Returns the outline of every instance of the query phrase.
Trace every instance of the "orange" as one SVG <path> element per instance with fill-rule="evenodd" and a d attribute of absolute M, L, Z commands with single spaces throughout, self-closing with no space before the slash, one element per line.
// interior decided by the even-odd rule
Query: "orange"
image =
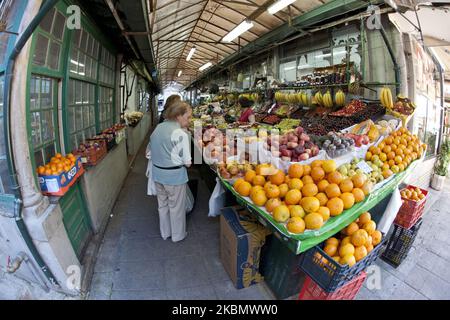
<path fill-rule="evenodd" d="M 345 192 L 339 196 L 344 203 L 344 209 L 346 210 L 352 208 L 355 203 L 355 198 L 351 192 Z"/>
<path fill-rule="evenodd" d="M 401 156 L 396 156 L 394 159 L 395 163 L 398 164 L 403 162 L 403 160 Z"/>
<path fill-rule="evenodd" d="M 324 222 L 328 220 L 330 217 L 330 211 L 327 207 L 323 206 L 321 206 L 317 212 L 322 216 Z"/>
<path fill-rule="evenodd" d="M 387 160 L 387 155 L 385 153 L 381 153 L 379 156 L 379 159 L 384 162 L 385 161 Z"/>
<path fill-rule="evenodd" d="M 301 178 L 303 175 L 304 170 L 303 165 L 299 164 L 293 164 L 289 167 L 288 172 L 288 174 L 290 178 Z"/>
<path fill-rule="evenodd" d="M 371 191 L 373 187 L 373 183 L 371 181 L 367 181 L 369 182 L 366 182 L 362 188 L 361 188 L 365 195 L 368 196 Z"/>
<path fill-rule="evenodd" d="M 304 232 L 305 228 L 305 224 L 304 220 L 300 217 L 293 217 L 291 218 L 290 218 L 286 226 L 287 230 L 292 233 L 299 234 Z"/>
<path fill-rule="evenodd" d="M 294 217 L 299 217 L 304 218 L 305 214 L 304 210 L 303 210 L 302 206 L 298 205 L 289 205 L 288 207 L 289 209 L 291 218 Z"/>
<path fill-rule="evenodd" d="M 376 224 L 375 222 L 371 220 L 372 221 L 367 222 L 363 225 L 363 229 L 367 231 L 368 234 L 372 236 L 374 239 L 373 234 L 376 230 Z"/>
<path fill-rule="evenodd" d="M 387 169 L 383 170 L 382 174 L 385 179 L 386 179 L 393 175 L 394 174 L 393 171 L 390 170 L 390 169 Z"/>
<path fill-rule="evenodd" d="M 372 154 L 369 150 L 366 154 L 365 159 L 366 161 L 370 161 L 372 158 Z"/>
<path fill-rule="evenodd" d="M 299 178 L 294 178 L 289 181 L 288 185 L 290 189 L 296 189 L 301 190 L 304 184 L 303 183 Z"/>
<path fill-rule="evenodd" d="M 354 246 L 350 243 L 343 245 L 339 248 L 339 254 L 342 258 L 343 257 L 350 254 L 351 255 L 355 254 L 354 253 Z"/>
<path fill-rule="evenodd" d="M 315 160 L 310 164 L 311 168 L 312 169 L 316 167 L 321 167 L 323 162 L 323 160 Z"/>
<path fill-rule="evenodd" d="M 355 232 L 359 230 L 359 228 L 356 222 L 353 222 L 343 230 L 344 234 L 348 236 L 352 236 Z"/>
<path fill-rule="evenodd" d="M 61 153 L 56 153 L 55 157 L 59 159 L 63 158 L 62 157 Z"/>
<path fill-rule="evenodd" d="M 384 146 L 382 150 L 386 155 L 392 151 L 391 147 L 389 145 L 385 145 L 387 146 Z"/>
<path fill-rule="evenodd" d="M 299 203 L 302 198 L 302 196 L 301 192 L 297 189 L 293 189 L 289 191 L 288 191 L 284 199 L 287 205 L 295 205 Z"/>
<path fill-rule="evenodd" d="M 269 179 L 272 184 L 276 185 L 280 185 L 284 183 L 285 175 L 283 171 L 282 170 L 278 170 L 274 175 L 269 176 Z"/>
<path fill-rule="evenodd" d="M 264 206 L 267 201 L 267 198 L 265 192 L 262 190 L 258 190 L 251 194 L 251 199 L 255 205 L 260 206 Z"/>
<path fill-rule="evenodd" d="M 239 184 L 236 190 L 239 194 L 245 197 L 249 196 L 250 194 L 251 188 L 252 188 L 251 184 L 245 181 L 243 181 L 243 182 Z"/>
<path fill-rule="evenodd" d="M 324 247 L 324 252 L 328 255 L 332 257 L 336 254 L 338 250 L 337 246 L 331 245 L 329 244 Z"/>
<path fill-rule="evenodd" d="M 310 175 L 306 175 L 302 177 L 302 180 L 303 184 L 312 183 L 314 183 L 314 181 Z"/>
<path fill-rule="evenodd" d="M 341 193 L 340 189 L 338 185 L 334 183 L 331 183 L 325 188 L 325 192 L 328 198 L 331 198 L 338 197 Z"/>
<path fill-rule="evenodd" d="M 281 206 L 282 204 L 280 199 L 278 198 L 274 198 L 272 199 L 268 199 L 268 200 L 265 205 L 266 210 L 270 213 L 277 207 Z"/>
<path fill-rule="evenodd" d="M 256 172 L 253 170 L 248 170 L 245 174 L 244 178 L 247 182 L 251 183 L 253 182 L 253 178 L 256 176 Z"/>
<path fill-rule="evenodd" d="M 392 160 L 394 159 L 396 155 L 395 152 L 391 151 L 392 152 L 387 153 L 387 158 L 388 160 Z"/>
<path fill-rule="evenodd" d="M 382 235 L 380 231 L 376 230 L 371 234 L 372 240 L 372 245 L 374 246 L 378 245 L 381 241 L 382 239 Z"/>
<path fill-rule="evenodd" d="M 339 244 L 339 240 L 337 238 L 333 237 L 330 238 L 326 240 L 326 245 L 332 245 L 337 247 Z"/>
<path fill-rule="evenodd" d="M 59 159 L 55 157 L 51 157 L 51 158 L 50 162 L 53 163 L 60 161 L 59 160 Z"/>
<path fill-rule="evenodd" d="M 351 267 L 356 264 L 356 260 L 354 256 L 355 255 L 347 255 L 345 256 L 340 258 L 340 264 L 345 265 L 349 265 L 347 266 Z"/>
<path fill-rule="evenodd" d="M 381 168 L 382 171 L 390 169 L 390 165 L 388 163 L 384 163 Z"/>
<path fill-rule="evenodd" d="M 273 210 L 273 217 L 275 220 L 276 221 L 282 223 L 282 222 L 286 222 L 290 217 L 290 213 L 288 207 L 284 205 L 280 205 Z"/>
<path fill-rule="evenodd" d="M 263 186 L 265 185 L 266 181 L 264 177 L 265 176 L 259 175 L 255 175 L 252 180 L 252 184 L 256 186 L 256 185 Z"/>
<path fill-rule="evenodd" d="M 324 192 L 326 188 L 329 184 L 330 183 L 326 180 L 321 180 L 317 185 L 319 192 Z"/>
<path fill-rule="evenodd" d="M 336 216 L 342 213 L 344 209 L 344 205 L 343 200 L 337 197 L 333 197 L 335 198 L 332 198 L 328 201 L 326 206 L 330 209 L 330 215 L 332 216 Z"/>
<path fill-rule="evenodd" d="M 327 198 L 326 194 L 321 192 L 322 193 L 318 193 L 315 197 L 319 200 L 321 206 L 325 206 L 328 201 L 328 196 Z"/>
<path fill-rule="evenodd" d="M 359 188 L 354 188 L 352 191 L 353 197 L 354 195 L 355 203 L 358 203 L 364 201 L 365 197 L 363 190 Z"/>
<path fill-rule="evenodd" d="M 289 186 L 285 183 L 283 184 L 282 184 L 278 186 L 280 191 L 280 198 L 284 198 L 287 193 L 289 190 Z"/>
<path fill-rule="evenodd" d="M 303 175 L 309 175 L 311 171 L 311 166 L 308 165 L 304 165 L 303 168 Z"/>
<path fill-rule="evenodd" d="M 339 185 L 339 187 L 342 193 L 349 192 L 351 192 L 353 188 L 353 183 L 351 179 L 344 179 Z"/>
<path fill-rule="evenodd" d="M 306 212 L 310 213 L 313 212 L 317 212 L 320 206 L 320 203 L 318 199 L 314 197 L 305 197 L 300 200 L 300 204 Z"/>
<path fill-rule="evenodd" d="M 349 236 L 345 237 L 341 242 L 340 247 L 342 247 L 346 245 L 347 244 L 351 244 L 351 237 Z"/>
<path fill-rule="evenodd" d="M 268 186 L 268 187 L 265 191 L 266 196 L 269 198 L 278 198 L 280 195 L 280 190 L 277 185 L 272 184 Z"/>
<path fill-rule="evenodd" d="M 305 219 L 306 228 L 309 229 L 316 230 L 321 228 L 324 222 L 322 216 L 318 213 L 314 212 L 306 215 L 304 221 Z"/>
<path fill-rule="evenodd" d="M 368 240 L 368 236 L 367 232 L 363 229 L 359 229 L 351 235 L 351 242 L 355 247 L 364 246 Z"/>
<path fill-rule="evenodd" d="M 292 179 L 287 175 L 286 174 L 284 183 L 289 184 L 289 181 Z"/>
<path fill-rule="evenodd" d="M 353 186 L 356 188 L 361 188 L 363 186 L 367 179 L 365 175 L 363 174 L 356 174 L 351 178 L 352 180 Z"/>
<path fill-rule="evenodd" d="M 334 172 L 329 173 L 327 177 L 328 182 L 333 184 L 333 183 L 338 185 L 343 179 L 343 177 L 341 173 L 337 171 L 332 171 Z"/>
<path fill-rule="evenodd" d="M 43 175 L 44 175 L 46 170 L 45 167 L 41 166 L 39 166 L 38 169 L 38 174 Z"/>
<path fill-rule="evenodd" d="M 392 136 L 391 138 L 390 136 L 388 137 L 384 140 L 386 146 L 387 145 L 391 145 L 393 142 Z"/>
<path fill-rule="evenodd" d="M 313 183 L 306 183 L 301 190 L 302 195 L 307 197 L 311 197 L 315 196 L 318 192 L 318 190 L 317 186 Z"/>
<path fill-rule="evenodd" d="M 333 160 L 325 160 L 324 162 L 323 160 L 322 167 L 323 169 L 327 174 L 332 172 L 336 170 L 337 166 L 335 161 Z"/>
<path fill-rule="evenodd" d="M 354 252 L 355 261 L 357 262 L 361 260 L 367 256 L 368 252 L 366 247 L 364 246 L 360 246 L 355 248 L 355 254 Z"/>
<path fill-rule="evenodd" d="M 48 176 L 51 175 L 52 175 L 52 170 L 50 169 L 45 169 L 44 175 Z"/>
<path fill-rule="evenodd" d="M 325 172 L 323 168 L 319 167 L 313 167 L 311 171 L 311 176 L 315 182 L 317 182 L 321 180 L 325 177 Z"/>

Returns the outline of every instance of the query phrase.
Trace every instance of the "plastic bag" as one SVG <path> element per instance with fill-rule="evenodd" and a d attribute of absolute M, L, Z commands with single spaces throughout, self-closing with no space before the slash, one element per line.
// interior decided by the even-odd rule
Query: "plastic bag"
<path fill-rule="evenodd" d="M 220 182 L 218 178 L 216 178 L 216 185 L 211 196 L 209 200 L 209 211 L 208 216 L 211 217 L 215 217 L 221 214 L 221 210 L 224 206 L 225 200 L 225 190 Z"/>
<path fill-rule="evenodd" d="M 193 195 L 188 185 L 186 187 L 186 211 L 187 213 L 193 210 L 195 200 Z"/>
<path fill-rule="evenodd" d="M 157 195 L 155 182 L 154 181 L 152 178 L 152 163 L 150 147 L 150 143 L 149 143 L 146 150 L 146 158 L 149 160 L 148 163 L 146 171 L 146 175 L 148 179 L 147 194 L 147 195 L 151 196 L 153 195 Z"/>
<path fill-rule="evenodd" d="M 394 191 L 382 217 L 378 224 L 378 230 L 385 234 L 387 234 L 393 222 L 394 221 L 399 210 L 402 205 L 402 201 L 399 189 L 398 190 L 398 186 Z"/>

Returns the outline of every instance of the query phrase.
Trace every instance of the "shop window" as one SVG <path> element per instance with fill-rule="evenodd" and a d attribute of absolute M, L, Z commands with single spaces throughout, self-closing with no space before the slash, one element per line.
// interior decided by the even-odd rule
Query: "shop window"
<path fill-rule="evenodd" d="M 13 32 L 17 29 L 17 25 L 18 24 L 14 25 L 14 20 L 21 4 L 21 1 L 0 1 L 0 12 L 1 20 L 6 30 Z M 11 33 L 4 32 L 0 32 L 0 67 L 5 62 L 8 46 L 11 38 L 16 36 Z"/>
<path fill-rule="evenodd" d="M 296 81 L 296 60 L 290 60 L 292 61 L 287 61 L 280 63 L 279 71 L 280 79 L 287 82 L 290 81 Z"/>
<path fill-rule="evenodd" d="M 94 48 L 98 48 L 98 41 L 94 37 L 84 30 L 76 30 L 72 37 L 72 47 L 70 57 L 70 73 L 84 78 L 95 80 L 97 79 L 98 51 Z"/>
<path fill-rule="evenodd" d="M 439 106 L 433 101 L 428 99 L 426 96 L 419 94 L 417 96 L 416 103 L 417 107 L 415 112 L 413 124 L 413 133 L 418 135 L 419 139 L 424 142 L 428 145 L 426 157 L 431 157 L 435 155 L 437 151 L 437 145 L 439 137 L 440 131 L 440 124 L 441 114 Z"/>
<path fill-rule="evenodd" d="M 56 137 L 57 127 L 57 121 L 55 112 L 56 108 L 56 80 L 35 75 L 32 75 L 30 83 L 29 101 L 30 111 L 30 132 L 31 140 L 34 151 L 36 167 L 42 165 L 48 162 L 52 156 L 56 153 L 57 147 L 57 141 Z"/>
<path fill-rule="evenodd" d="M 96 134 L 95 125 L 95 85 L 82 81 L 71 79 L 69 83 L 68 104 L 68 116 L 69 146 L 70 150 L 75 149 L 82 142 Z"/>
<path fill-rule="evenodd" d="M 101 86 L 99 89 L 99 97 L 98 102 L 99 118 L 100 130 L 103 130 L 113 125 L 114 114 L 113 111 L 113 94 L 114 90 L 113 89 Z"/>
<path fill-rule="evenodd" d="M 52 9 L 44 18 L 39 27 L 40 27 L 35 39 L 35 48 L 33 58 L 34 65 L 42 67 L 46 67 L 53 70 L 59 70 L 60 67 L 62 42 L 65 30 L 65 17 L 59 11 Z"/>
<path fill-rule="evenodd" d="M 115 78 L 114 80 L 115 57 L 110 53 L 103 47 L 101 49 L 101 56 L 99 70 L 99 81 L 103 83 L 112 86 L 114 85 Z"/>

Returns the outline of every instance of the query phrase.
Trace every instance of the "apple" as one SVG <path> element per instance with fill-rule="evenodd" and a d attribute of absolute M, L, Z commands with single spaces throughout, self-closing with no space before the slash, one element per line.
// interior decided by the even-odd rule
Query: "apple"
<path fill-rule="evenodd" d="M 299 161 L 309 160 L 307 159 L 309 159 L 309 155 L 308 153 L 304 153 L 302 154 L 298 157 Z"/>
<path fill-rule="evenodd" d="M 298 144 L 299 144 L 300 147 L 304 147 L 305 145 L 305 141 L 303 140 L 299 140 Z"/>
<path fill-rule="evenodd" d="M 281 159 L 284 161 L 291 162 L 291 157 L 287 157 L 283 156 Z"/>
<path fill-rule="evenodd" d="M 289 149 L 293 149 L 297 147 L 298 145 L 298 143 L 294 142 L 288 142 L 287 146 Z"/>
<path fill-rule="evenodd" d="M 300 139 L 306 142 L 310 141 L 310 138 L 307 134 L 303 133 L 300 135 Z"/>
<path fill-rule="evenodd" d="M 302 127 L 297 127 L 295 130 L 295 132 L 299 137 L 304 131 Z"/>
<path fill-rule="evenodd" d="M 310 149 L 306 149 L 305 152 L 306 154 L 307 152 L 308 156 L 311 156 L 312 154 L 312 150 Z"/>

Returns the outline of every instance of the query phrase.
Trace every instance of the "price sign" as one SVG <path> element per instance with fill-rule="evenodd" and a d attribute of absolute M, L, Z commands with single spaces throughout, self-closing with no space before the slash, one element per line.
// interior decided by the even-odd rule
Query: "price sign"
<path fill-rule="evenodd" d="M 364 173 L 369 174 L 374 170 L 363 160 L 358 163 L 357 164 L 358 169 L 361 169 Z"/>

